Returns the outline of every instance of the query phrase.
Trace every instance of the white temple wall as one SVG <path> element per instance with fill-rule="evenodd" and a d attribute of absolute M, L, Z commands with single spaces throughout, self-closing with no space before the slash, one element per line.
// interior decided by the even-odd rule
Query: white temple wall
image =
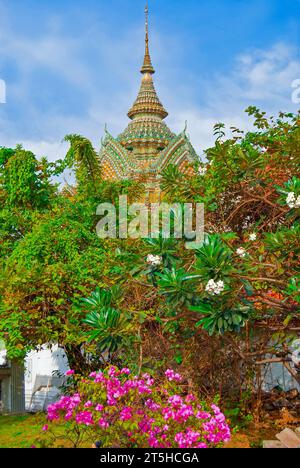
<path fill-rule="evenodd" d="M 64 351 L 56 345 L 51 347 L 45 345 L 38 351 L 33 351 L 28 354 L 25 360 L 25 402 L 26 410 L 33 412 L 46 410 L 49 404 L 57 400 L 59 396 L 59 388 L 63 383 L 64 379 L 64 375 L 69 369 L 67 357 Z"/>

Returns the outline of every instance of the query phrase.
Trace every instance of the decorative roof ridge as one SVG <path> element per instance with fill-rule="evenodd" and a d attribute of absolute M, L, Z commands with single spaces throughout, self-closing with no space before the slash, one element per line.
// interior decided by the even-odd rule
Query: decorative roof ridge
<path fill-rule="evenodd" d="M 120 154 L 121 154 L 128 166 L 132 168 L 136 167 L 135 166 L 132 161 L 130 155 L 130 154 L 125 147 L 121 145 L 119 141 L 115 138 L 108 132 L 105 138 L 102 146 L 99 153 L 100 158 L 100 162 L 104 158 L 106 153 L 107 153 L 108 147 L 110 147 Z"/>
<path fill-rule="evenodd" d="M 150 166 L 154 169 L 155 169 L 161 165 L 166 157 L 167 157 L 169 152 L 178 144 L 180 143 L 180 141 L 181 139 L 183 144 L 184 142 L 184 135 L 185 134 L 181 133 L 177 135 L 169 142 L 169 143 L 167 147 L 161 152 L 159 158 Z"/>

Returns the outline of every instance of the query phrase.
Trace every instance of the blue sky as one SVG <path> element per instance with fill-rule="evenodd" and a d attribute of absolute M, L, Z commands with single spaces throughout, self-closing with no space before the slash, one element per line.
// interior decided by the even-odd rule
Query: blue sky
<path fill-rule="evenodd" d="M 67 147 L 60 142 L 67 133 L 79 133 L 91 139 L 98 150 L 105 123 L 114 136 L 124 129 L 128 122 L 126 114 L 137 94 L 140 81 L 139 71 L 143 56 L 145 0 L 0 0 L 0 79 L 5 80 L 7 87 L 7 103 L 0 105 L 0 146 L 22 144 L 40 156 L 45 155 L 52 159 L 63 156 Z M 291 101 L 292 82 L 300 77 L 300 0 L 150 0 L 151 54 L 156 71 L 155 80 L 158 93 L 170 115 L 167 122 L 174 131 L 181 131 L 187 119 L 191 139 L 199 155 L 212 141 L 212 126 L 217 121 L 246 128 L 248 124 L 244 109 L 249 105 L 256 105 L 271 113 L 281 110 L 296 111 L 300 106 Z"/>

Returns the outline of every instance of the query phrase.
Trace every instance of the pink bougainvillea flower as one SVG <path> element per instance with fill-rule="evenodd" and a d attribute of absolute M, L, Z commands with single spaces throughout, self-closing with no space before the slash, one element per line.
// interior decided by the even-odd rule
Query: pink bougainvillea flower
<path fill-rule="evenodd" d="M 213 410 L 216 416 L 217 415 L 221 413 L 221 412 L 220 408 L 214 404 L 212 404 L 211 407 Z"/>
<path fill-rule="evenodd" d="M 196 416 L 197 419 L 201 419 L 205 420 L 210 418 L 210 414 L 206 412 L 202 411 L 201 411 L 197 413 Z"/>
<path fill-rule="evenodd" d="M 148 399 L 145 403 L 145 406 L 149 408 L 150 410 L 154 411 L 158 411 L 161 407 L 161 405 L 154 402 L 152 399 Z"/>
<path fill-rule="evenodd" d="M 102 372 L 98 373 L 97 373 L 95 377 L 95 383 L 101 383 L 105 381 L 105 379 L 102 373 Z"/>
<path fill-rule="evenodd" d="M 71 376 L 75 374 L 75 371 L 73 370 L 69 370 L 64 374 L 67 376 Z"/>
<path fill-rule="evenodd" d="M 133 416 L 133 411 L 131 407 L 126 407 L 122 409 L 120 413 L 120 420 L 123 421 L 131 420 Z"/>
<path fill-rule="evenodd" d="M 100 404 L 98 404 L 97 406 L 96 404 L 95 411 L 102 412 L 104 410 L 104 406 Z"/>
<path fill-rule="evenodd" d="M 65 420 L 68 421 L 72 419 L 73 415 L 73 413 L 71 412 L 67 412 L 65 416 Z"/>
<path fill-rule="evenodd" d="M 104 419 L 106 418 L 101 418 L 98 422 L 99 427 L 103 428 L 104 429 L 110 428 L 109 427 L 109 423 Z"/>
<path fill-rule="evenodd" d="M 182 405 L 183 401 L 181 396 L 177 395 L 174 395 L 169 398 L 168 403 L 169 403 L 174 407 L 178 407 Z"/>
<path fill-rule="evenodd" d="M 94 423 L 93 419 L 93 415 L 91 412 L 87 411 L 82 411 L 76 415 L 76 423 L 88 426 L 92 426 Z"/>
<path fill-rule="evenodd" d="M 117 375 L 117 371 L 115 367 L 111 367 L 108 372 L 109 377 L 115 377 Z"/>
<path fill-rule="evenodd" d="M 205 443 L 200 443 L 195 447 L 201 449 L 206 449 L 207 448 L 207 444 Z"/>
<path fill-rule="evenodd" d="M 93 405 L 92 401 L 87 401 L 84 406 L 85 408 L 89 408 L 93 406 Z"/>
<path fill-rule="evenodd" d="M 131 377 L 130 369 L 124 368 L 120 371 L 115 366 L 104 371 L 90 374 L 90 380 L 81 379 L 79 387 L 81 391 L 71 395 L 63 395 L 59 401 L 48 406 L 48 420 L 57 424 L 64 424 L 70 420 L 70 428 L 78 433 L 90 432 L 96 440 L 103 440 L 104 444 L 117 443 L 138 447 L 148 446 L 154 448 L 207 448 L 219 446 L 230 439 L 230 429 L 226 422 L 225 416 L 217 405 L 208 406 L 204 402 L 200 404 L 198 397 L 193 394 L 185 395 L 185 390 L 180 384 L 182 376 L 171 369 L 166 370 L 164 381 L 160 378 L 156 380 L 149 374 Z M 69 375 L 73 375 L 73 371 L 69 371 Z M 42 430 L 48 429 L 47 425 Z"/>
<path fill-rule="evenodd" d="M 47 432 L 49 428 L 49 427 L 47 424 L 43 426 L 42 431 Z"/>
<path fill-rule="evenodd" d="M 170 369 L 168 369 L 165 373 L 165 374 L 169 381 L 173 381 L 180 382 L 182 381 L 182 377 L 179 373 L 175 373 L 174 370 Z"/>

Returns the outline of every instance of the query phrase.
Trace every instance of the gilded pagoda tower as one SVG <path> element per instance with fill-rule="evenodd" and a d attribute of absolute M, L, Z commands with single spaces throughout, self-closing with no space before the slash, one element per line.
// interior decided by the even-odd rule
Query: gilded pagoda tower
<path fill-rule="evenodd" d="M 140 180 L 144 182 L 150 195 L 150 201 L 157 199 L 157 193 L 159 189 L 159 183 L 162 171 L 170 164 L 177 165 L 182 172 L 193 172 L 192 164 L 199 160 L 197 155 L 189 140 L 185 130 L 178 135 L 174 134 L 164 121 L 168 115 L 157 94 L 154 86 L 153 77 L 155 71 L 152 64 L 149 47 L 148 8 L 146 5 L 145 40 L 145 50 L 144 61 L 141 69 L 142 77 L 141 85 L 137 98 L 127 115 L 131 121 L 126 129 L 115 139 L 107 130 L 100 152 L 100 159 L 104 178 L 110 180 L 133 179 Z M 156 196 L 152 197 L 151 192 L 156 192 Z"/>

